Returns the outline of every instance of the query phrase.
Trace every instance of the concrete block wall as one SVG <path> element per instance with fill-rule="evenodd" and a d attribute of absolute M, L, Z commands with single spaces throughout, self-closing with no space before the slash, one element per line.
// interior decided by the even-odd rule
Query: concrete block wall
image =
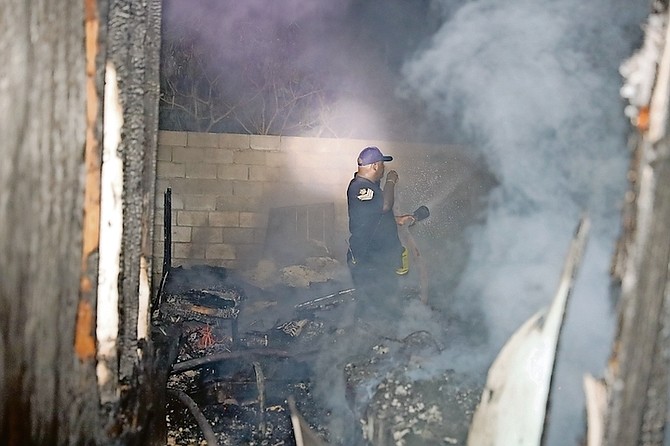
<path fill-rule="evenodd" d="M 342 241 L 334 249 L 336 253 L 345 251 L 347 231 L 346 188 L 356 168 L 356 158 L 361 149 L 368 145 L 378 145 L 383 152 L 395 155 L 394 168 L 400 168 L 403 162 L 409 162 L 413 151 L 419 150 L 416 144 L 367 140 L 316 138 L 236 134 L 219 134 L 161 131 L 158 138 L 157 173 L 157 187 L 154 240 L 155 279 L 160 276 L 163 259 L 164 192 L 169 187 L 172 192 L 172 266 L 202 264 L 235 268 L 252 267 L 260 258 L 265 237 L 269 211 L 273 207 L 333 202 L 335 206 L 336 241 Z"/>

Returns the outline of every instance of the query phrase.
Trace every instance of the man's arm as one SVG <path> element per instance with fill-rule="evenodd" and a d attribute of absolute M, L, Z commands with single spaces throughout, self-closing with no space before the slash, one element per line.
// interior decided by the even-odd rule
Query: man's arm
<path fill-rule="evenodd" d="M 394 193 L 395 185 L 398 179 L 398 175 L 396 171 L 392 170 L 387 173 L 386 180 L 383 190 L 383 195 L 384 199 L 382 211 L 387 212 L 392 211 L 394 203 Z"/>

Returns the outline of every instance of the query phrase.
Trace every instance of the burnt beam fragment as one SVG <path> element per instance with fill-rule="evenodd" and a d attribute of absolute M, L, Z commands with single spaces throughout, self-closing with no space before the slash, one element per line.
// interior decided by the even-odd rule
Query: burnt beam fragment
<path fill-rule="evenodd" d="M 172 373 L 179 373 L 216 362 L 232 359 L 245 358 L 253 359 L 259 357 L 267 356 L 286 357 L 292 356 L 287 351 L 271 349 L 253 349 L 251 350 L 229 352 L 225 352 L 214 354 L 209 356 L 196 358 L 180 362 L 173 365 L 172 369 Z"/>

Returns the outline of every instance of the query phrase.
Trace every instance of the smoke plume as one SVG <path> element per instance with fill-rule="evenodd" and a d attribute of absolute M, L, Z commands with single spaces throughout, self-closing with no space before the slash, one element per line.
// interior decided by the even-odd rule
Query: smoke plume
<path fill-rule="evenodd" d="M 571 236 L 581 214 L 587 213 L 593 222 L 589 243 L 568 310 L 558 357 L 548 444 L 564 444 L 567 432 L 577 441 L 582 429 L 581 375 L 587 371 L 601 377 L 612 344 L 613 318 L 608 271 L 620 225 L 619 211 L 626 185 L 626 171 L 629 154 L 626 145 L 626 122 L 618 92 L 621 84 L 617 66 L 630 55 L 640 36 L 639 24 L 646 11 L 644 5 L 617 5 L 617 1 L 582 2 L 569 0 L 555 2 L 518 0 L 503 2 L 480 0 L 466 3 L 447 17 L 429 46 L 404 65 L 406 83 L 402 94 L 417 94 L 430 104 L 430 109 L 475 150 L 481 153 L 500 183 L 490 197 L 485 223 L 471 233 L 472 252 L 463 278 L 456 291 L 456 309 L 477 303 L 484 309 L 490 350 L 483 353 L 491 359 L 519 324 L 541 308 L 548 306 L 557 288 L 558 279 Z"/>

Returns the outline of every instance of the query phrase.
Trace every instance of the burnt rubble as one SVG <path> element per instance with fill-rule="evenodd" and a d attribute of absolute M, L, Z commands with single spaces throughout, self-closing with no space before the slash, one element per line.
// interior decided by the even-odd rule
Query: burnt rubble
<path fill-rule="evenodd" d="M 440 355 L 444 347 L 428 330 L 417 330 L 398 339 L 385 323 L 361 321 L 351 314 L 355 294 L 348 283 L 331 279 L 324 282 L 310 282 L 302 287 L 280 284 L 265 290 L 221 267 L 172 268 L 165 284 L 154 323 L 158 326 L 178 327 L 180 335 L 178 354 L 168 381 L 169 398 L 167 411 L 168 445 L 211 444 L 213 434 L 218 445 L 296 445 L 296 426 L 302 426 L 302 445 L 398 445 L 465 444 L 469 421 L 481 391 L 481 382 L 451 370 L 428 372 L 430 360 Z M 317 264 L 332 266 L 331 262 L 311 262 Z M 408 299 L 417 300 L 408 290 Z"/>

